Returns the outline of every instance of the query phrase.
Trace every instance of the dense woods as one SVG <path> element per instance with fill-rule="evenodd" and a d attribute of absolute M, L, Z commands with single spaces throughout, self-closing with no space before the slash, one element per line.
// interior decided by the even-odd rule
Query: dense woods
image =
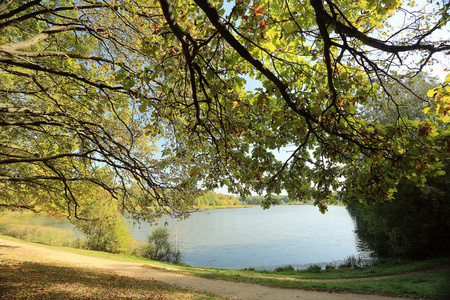
<path fill-rule="evenodd" d="M 412 258 L 422 258 L 450 255 L 450 200 L 450 161 L 445 167 L 446 175 L 428 177 L 424 186 L 418 187 L 413 182 L 406 180 L 401 181 L 398 187 L 398 191 L 394 194 L 394 201 L 375 204 L 371 206 L 360 204 L 351 204 L 347 208 L 356 221 L 358 235 L 378 256 L 402 256 Z"/>

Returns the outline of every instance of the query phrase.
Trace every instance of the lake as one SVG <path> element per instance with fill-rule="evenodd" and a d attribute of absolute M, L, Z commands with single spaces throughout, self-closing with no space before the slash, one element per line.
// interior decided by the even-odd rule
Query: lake
<path fill-rule="evenodd" d="M 220 209 L 193 213 L 190 218 L 180 221 L 169 219 L 161 220 L 160 225 L 167 221 L 172 240 L 181 250 L 183 254 L 182 259 L 183 263 L 198 267 L 206 267 L 236 269 L 247 268 L 266 269 L 270 270 L 280 266 L 291 265 L 297 268 L 304 268 L 311 264 L 321 264 L 339 262 L 352 255 L 369 255 L 363 249 L 354 231 L 356 226 L 344 206 L 329 206 L 329 211 L 322 215 L 316 207 L 309 205 L 293 205 L 291 206 L 276 206 L 266 210 L 259 207 L 228 209 Z M 152 230 L 148 224 L 130 225 L 131 231 L 136 239 L 145 240 Z"/>
<path fill-rule="evenodd" d="M 260 207 L 209 210 L 193 213 L 187 220 L 163 219 L 158 224 L 163 224 L 167 221 L 171 239 L 182 252 L 182 263 L 198 267 L 205 267 L 235 269 L 250 268 L 271 270 L 280 266 L 291 265 L 296 268 L 305 268 L 312 264 L 319 264 L 324 265 L 328 263 L 339 262 L 352 255 L 368 255 L 355 233 L 355 224 L 344 206 L 329 206 L 329 212 L 321 214 L 318 208 L 311 205 L 275 206 L 265 211 Z M 130 228 L 133 235 L 136 239 L 145 240 L 154 228 L 145 223 L 137 224 L 130 223 Z M 39 225 L 65 229 L 74 227 L 66 220 L 57 220 L 46 218 L 34 218 L 33 223 Z"/>

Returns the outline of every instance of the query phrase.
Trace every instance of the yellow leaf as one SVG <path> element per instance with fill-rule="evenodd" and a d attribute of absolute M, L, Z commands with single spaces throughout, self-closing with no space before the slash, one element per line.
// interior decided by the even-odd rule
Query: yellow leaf
<path fill-rule="evenodd" d="M 450 115 L 445 115 L 447 116 L 444 116 L 440 119 L 445 123 L 450 123 Z"/>
<path fill-rule="evenodd" d="M 427 96 L 430 97 L 434 97 L 436 93 L 436 88 L 432 88 L 434 89 L 430 89 L 427 93 Z"/>
<path fill-rule="evenodd" d="M 265 45 L 268 50 L 272 52 L 276 50 L 277 49 L 275 45 L 274 44 L 269 42 L 270 43 L 268 43 Z"/>

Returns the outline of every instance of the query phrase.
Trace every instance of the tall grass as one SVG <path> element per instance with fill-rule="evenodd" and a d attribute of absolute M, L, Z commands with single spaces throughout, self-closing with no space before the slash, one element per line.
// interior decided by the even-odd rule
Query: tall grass
<path fill-rule="evenodd" d="M 128 231 L 122 227 L 114 225 L 123 225 L 123 223 L 100 227 L 95 224 L 86 223 L 82 225 L 89 230 L 81 230 L 85 233 L 91 233 L 91 236 L 85 237 L 77 237 L 72 229 L 62 229 L 36 225 L 31 224 L 36 215 L 28 213 L 5 211 L 0 213 L 0 234 L 30 242 L 69 247 L 81 249 L 103 251 L 113 253 L 122 253 L 155 260 L 176 263 L 180 262 L 181 253 L 176 247 L 169 242 L 169 231 L 165 228 L 158 228 L 149 236 L 147 241 L 136 241 Z"/>
<path fill-rule="evenodd" d="M 2 212 L 0 215 L 0 234 L 31 242 L 49 244 L 47 245 L 64 246 L 70 246 L 75 242 L 76 238 L 74 232 L 69 229 L 62 229 L 40 226 L 27 224 L 23 220 L 27 218 L 21 217 L 21 213 L 15 212 Z"/>

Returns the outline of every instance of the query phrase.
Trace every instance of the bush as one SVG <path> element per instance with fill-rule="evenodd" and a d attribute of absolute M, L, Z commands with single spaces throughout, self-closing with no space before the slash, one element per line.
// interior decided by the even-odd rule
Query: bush
<path fill-rule="evenodd" d="M 316 273 L 320 273 L 322 271 L 322 267 L 321 266 L 317 264 L 312 264 L 314 265 L 310 265 L 307 269 L 304 270 L 307 272 Z"/>
<path fill-rule="evenodd" d="M 101 251 L 113 253 L 127 253 L 131 252 L 131 249 L 134 242 L 134 239 L 130 231 L 127 223 L 123 218 L 118 215 L 94 221 L 76 221 L 77 228 L 86 235 L 86 239 L 83 248 L 91 250 Z"/>
<path fill-rule="evenodd" d="M 275 269 L 275 272 L 294 272 L 295 270 L 293 266 L 292 265 L 289 265 L 285 266 L 279 267 Z"/>
<path fill-rule="evenodd" d="M 180 262 L 181 254 L 180 250 L 169 241 L 169 232 L 167 228 L 157 227 L 148 238 L 147 244 L 145 244 L 141 251 L 143 257 L 149 258 L 153 260 L 168 262 L 172 263 L 176 263 Z"/>
<path fill-rule="evenodd" d="M 368 265 L 371 265 L 371 262 L 367 257 L 359 255 L 360 256 L 350 255 L 352 256 L 348 256 L 343 262 L 343 263 L 339 265 L 339 268 L 362 268 Z"/>

